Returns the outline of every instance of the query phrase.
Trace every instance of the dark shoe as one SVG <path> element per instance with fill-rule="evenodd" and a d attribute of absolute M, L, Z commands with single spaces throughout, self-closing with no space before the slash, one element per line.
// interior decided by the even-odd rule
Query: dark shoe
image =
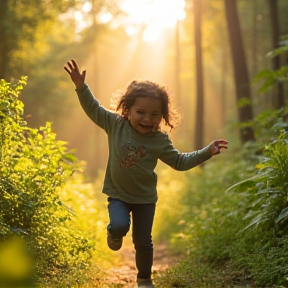
<path fill-rule="evenodd" d="M 155 287 L 152 282 L 151 279 L 144 279 L 138 278 L 137 280 L 137 284 L 135 288 L 155 288 Z"/>
<path fill-rule="evenodd" d="M 108 231 L 107 233 L 107 243 L 109 248 L 114 251 L 118 251 L 122 246 L 123 240 L 123 238 L 119 239 L 113 239 L 111 234 Z"/>

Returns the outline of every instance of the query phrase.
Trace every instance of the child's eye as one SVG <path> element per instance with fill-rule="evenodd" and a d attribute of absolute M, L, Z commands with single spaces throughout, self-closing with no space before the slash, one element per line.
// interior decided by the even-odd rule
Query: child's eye
<path fill-rule="evenodd" d="M 144 112 L 142 111 L 137 111 L 138 114 L 144 114 Z"/>

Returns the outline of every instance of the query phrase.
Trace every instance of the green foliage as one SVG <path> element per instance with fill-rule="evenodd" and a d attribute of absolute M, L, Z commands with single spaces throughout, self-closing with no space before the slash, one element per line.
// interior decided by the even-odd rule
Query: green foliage
<path fill-rule="evenodd" d="M 254 77 L 253 82 L 255 84 L 259 84 L 257 83 L 262 82 L 261 86 L 258 90 L 259 93 L 263 93 L 269 89 L 271 87 L 278 81 L 283 82 L 287 82 L 288 80 L 288 65 L 284 65 L 277 70 L 275 70 L 265 69 L 258 72 L 256 76 Z M 272 58 L 282 55 L 288 54 L 287 53 L 288 49 L 287 40 L 286 42 L 282 41 L 282 46 L 272 51 L 267 54 L 267 57 Z"/>
<path fill-rule="evenodd" d="M 277 110 L 269 109 L 265 111 L 264 111 L 255 117 L 252 124 L 255 130 L 256 137 L 260 143 L 268 143 L 277 139 L 280 130 L 283 129 L 287 129 L 288 125 L 283 119 L 285 119 L 287 114 L 287 109 L 282 108 L 282 109 Z M 260 145 L 263 146 L 263 144 Z"/>
<path fill-rule="evenodd" d="M 251 99 L 250 99 L 246 97 L 242 97 L 237 103 L 237 105 L 239 108 L 243 108 L 243 107 L 251 105 Z"/>
<path fill-rule="evenodd" d="M 248 143 L 238 151 L 232 151 L 233 158 L 229 150 L 218 158 L 210 160 L 198 172 L 193 174 L 193 170 L 188 172 L 180 202 L 183 208 L 178 209 L 183 212 L 180 216 L 182 220 L 182 227 L 172 236 L 170 241 L 173 246 L 187 253 L 186 259 L 174 268 L 168 270 L 156 280 L 164 287 L 229 287 L 238 282 L 241 286 L 258 287 L 288 287 L 287 276 L 287 264 L 288 260 L 287 247 L 287 236 L 288 204 L 287 199 L 288 167 L 287 124 L 283 116 L 284 110 L 264 112 L 256 117 L 252 123 L 259 135 L 257 143 Z"/>
<path fill-rule="evenodd" d="M 64 185 L 69 181 L 74 170 L 79 168 L 79 164 L 72 153 L 66 151 L 65 142 L 56 140 L 56 136 L 53 132 L 49 123 L 39 129 L 32 129 L 28 127 L 23 119 L 23 104 L 18 98 L 21 91 L 26 83 L 26 77 L 22 77 L 18 82 L 13 85 L 1 79 L 0 94 L 0 191 L 0 237 L 1 243 L 8 243 L 16 236 L 24 240 L 25 245 L 30 254 L 34 264 L 33 275 L 29 275 L 37 282 L 45 282 L 50 288 L 53 282 L 60 283 L 67 287 L 63 281 L 67 281 L 71 278 L 77 280 L 85 271 L 88 265 L 92 250 L 91 243 L 83 232 L 76 230 L 72 220 L 75 214 L 62 200 L 60 196 Z"/>
<path fill-rule="evenodd" d="M 288 45 L 284 46 L 283 46 L 276 49 L 272 51 L 267 53 L 267 57 L 272 58 L 280 55 L 286 53 L 284 52 L 288 52 Z M 285 45 L 285 43 L 283 40 L 282 44 Z"/>
<path fill-rule="evenodd" d="M 9 79 L 13 76 L 20 77 L 20 75 L 27 74 L 27 67 L 31 67 L 31 61 L 34 56 L 32 52 L 33 46 L 37 41 L 38 33 L 44 32 L 41 38 L 46 39 L 47 35 L 42 26 L 55 22 L 59 13 L 66 11 L 71 6 L 75 5 L 74 1 L 63 1 L 51 0 L 47 1 L 29 0 L 7 0 L 5 1 L 1 1 L 0 18 L 0 28 L 2 41 L 0 63 L 0 78 Z M 39 51 L 37 48 L 37 54 Z M 27 53 L 28 50 L 31 53 Z"/>
<path fill-rule="evenodd" d="M 270 229 L 274 227 L 282 233 L 287 233 L 285 226 L 287 226 L 288 214 L 288 204 L 287 200 L 288 186 L 288 147 L 287 145 L 288 141 L 287 132 L 282 131 L 277 140 L 269 144 L 265 147 L 263 160 L 255 167 L 259 169 L 259 172 L 254 176 L 238 183 L 229 188 L 228 191 L 235 190 L 236 188 L 242 192 L 244 191 L 248 194 L 252 194 L 256 199 L 250 204 L 250 208 L 245 217 L 252 219 L 245 229 L 255 225 L 256 227 L 261 224 L 264 224 L 266 228 Z"/>
<path fill-rule="evenodd" d="M 239 180 L 252 174 L 255 159 L 245 159 L 246 152 L 239 153 L 234 153 L 238 159 L 231 161 L 224 152 L 219 158 L 215 158 L 207 162 L 202 169 L 198 169 L 185 172 L 186 176 L 186 182 L 184 182 L 184 190 L 186 194 L 182 196 L 180 200 L 176 199 L 171 209 L 175 208 L 182 212 L 181 219 L 181 225 L 178 225 L 178 232 L 173 234 L 170 241 L 173 250 L 186 252 L 187 258 L 174 268 L 167 270 L 163 276 L 156 279 L 156 283 L 161 287 L 227 287 L 232 286 L 234 278 L 237 279 L 240 268 L 231 263 L 230 259 L 237 254 L 244 258 L 246 249 L 244 244 L 246 240 L 238 233 L 243 227 L 243 218 L 247 202 L 239 194 L 237 198 L 223 192 L 237 179 Z M 170 191 L 166 191 L 169 196 Z M 179 218 L 174 220 L 179 222 Z"/>
<path fill-rule="evenodd" d="M 21 75 L 28 75 L 30 80 L 28 85 L 22 93 L 22 100 L 25 104 L 25 115 L 33 115 L 29 120 L 29 126 L 34 128 L 45 125 L 46 121 L 53 122 L 54 128 L 58 136 L 65 120 L 70 117 L 73 112 L 73 87 L 68 76 L 62 67 L 72 56 L 80 62 L 89 61 L 89 55 L 95 55 L 95 40 L 103 31 L 105 25 L 99 23 L 95 20 L 97 13 L 102 10 L 104 6 L 114 10 L 114 15 L 117 6 L 108 1 L 95 1 L 91 12 L 85 13 L 82 8 L 86 1 L 80 0 L 69 1 L 47 0 L 6 0 L 0 2 L 0 32 L 1 38 L 0 61 L 0 77 L 8 81 L 14 78 L 18 79 Z M 87 25 L 86 29 L 80 32 L 80 24 L 74 17 L 75 11 L 83 13 L 83 18 Z"/>
<path fill-rule="evenodd" d="M 288 271 L 288 267 L 287 263 L 288 255 L 288 238 L 285 234 L 282 238 L 275 238 L 269 243 L 259 248 L 257 252 L 252 254 L 247 254 L 246 259 L 247 263 L 249 266 L 253 275 L 261 287 L 268 284 L 272 284 L 281 285 L 281 287 L 288 287 L 288 277 L 287 279 Z"/>

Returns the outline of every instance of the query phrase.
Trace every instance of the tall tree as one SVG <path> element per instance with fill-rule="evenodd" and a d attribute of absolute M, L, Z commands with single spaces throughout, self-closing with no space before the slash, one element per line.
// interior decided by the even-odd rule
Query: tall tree
<path fill-rule="evenodd" d="M 0 33 L 1 37 L 0 48 L 0 79 L 5 79 L 9 81 L 12 78 L 18 78 L 24 74 L 24 71 L 27 71 L 27 66 L 30 66 L 30 62 L 33 58 L 32 52 L 32 48 L 39 31 L 38 28 L 49 20 L 55 18 L 59 13 L 64 11 L 73 4 L 72 1 L 42 0 L 0 0 Z"/>
<path fill-rule="evenodd" d="M 251 101 L 250 82 L 248 72 L 244 50 L 240 26 L 240 23 L 237 10 L 237 0 L 224 0 L 229 37 L 230 44 L 232 56 L 232 60 L 234 69 L 234 79 L 236 91 L 236 96 L 238 108 L 238 115 L 241 126 L 240 131 L 240 137 L 242 144 L 248 141 L 255 140 L 253 127 L 244 124 L 253 118 L 253 114 L 252 110 Z"/>
<path fill-rule="evenodd" d="M 278 10 L 278 0 L 268 0 L 271 21 L 272 33 L 272 48 L 275 49 L 279 47 L 280 33 L 279 23 Z M 285 104 L 284 91 L 283 83 L 281 81 L 277 81 L 276 85 L 277 89 L 276 94 L 276 108 L 280 108 L 284 107 Z M 278 56 L 276 56 L 272 59 L 273 69 L 276 70 L 280 69 L 281 65 L 281 61 L 280 56 L 279 54 Z"/>
<path fill-rule="evenodd" d="M 197 87 L 196 98 L 196 111 L 195 134 L 195 149 L 199 149 L 203 147 L 204 139 L 204 98 L 203 79 L 203 75 L 202 52 L 202 38 L 201 27 L 202 13 L 201 4 L 202 0 L 194 0 L 193 4 L 194 10 L 194 14 L 195 44 L 196 78 Z"/>
<path fill-rule="evenodd" d="M 4 40 L 3 42 L 3 39 L 5 39 L 7 34 L 3 20 L 5 19 L 7 8 L 7 0 L 4 0 L 0 1 L 0 19 L 3 19 L 1 20 L 0 21 L 0 33 L 2 40 L 0 43 L 0 79 L 4 79 L 5 77 L 5 72 L 7 69 L 7 62 L 6 60 L 8 55 L 7 50 L 7 46 Z"/>
<path fill-rule="evenodd" d="M 178 106 L 181 102 L 180 87 L 180 61 L 181 63 L 180 54 L 180 44 L 179 21 L 177 20 L 175 27 L 175 93 Z"/>

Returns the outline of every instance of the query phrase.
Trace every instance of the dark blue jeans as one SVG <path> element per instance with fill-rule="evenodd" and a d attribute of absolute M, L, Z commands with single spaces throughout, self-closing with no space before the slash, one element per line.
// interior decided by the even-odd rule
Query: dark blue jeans
<path fill-rule="evenodd" d="M 136 266 L 138 270 L 137 278 L 142 278 L 147 279 L 151 277 L 151 270 L 153 263 L 153 248 L 152 235 L 151 235 L 156 203 L 142 204 L 130 204 L 114 198 L 110 197 L 108 199 L 108 207 L 110 222 L 107 228 L 113 238 L 118 239 L 124 237 L 130 229 L 131 219 L 130 213 L 132 216 L 132 236 L 134 247 L 136 252 L 135 254 Z"/>

